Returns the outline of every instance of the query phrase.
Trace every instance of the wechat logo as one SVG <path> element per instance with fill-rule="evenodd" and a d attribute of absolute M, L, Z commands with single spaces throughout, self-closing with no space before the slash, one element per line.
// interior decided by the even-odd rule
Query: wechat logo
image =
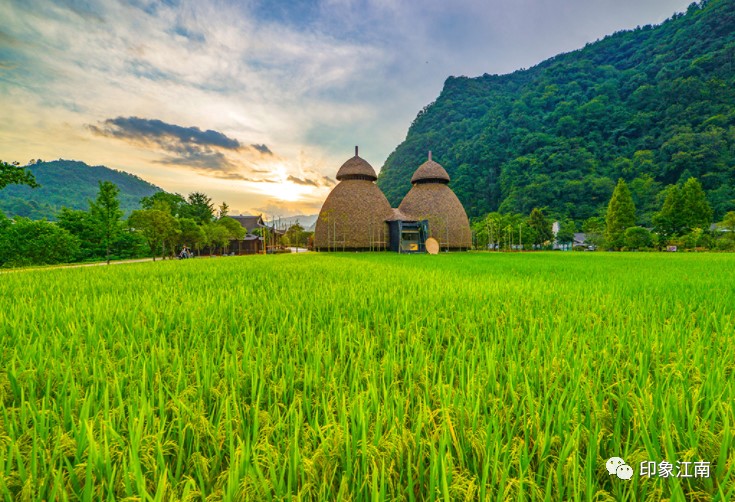
<path fill-rule="evenodd" d="M 618 457 L 611 457 L 606 463 L 606 467 L 610 475 L 615 475 L 621 479 L 628 480 L 632 478 L 633 474 L 633 469 L 628 465 L 625 462 L 622 458 Z"/>

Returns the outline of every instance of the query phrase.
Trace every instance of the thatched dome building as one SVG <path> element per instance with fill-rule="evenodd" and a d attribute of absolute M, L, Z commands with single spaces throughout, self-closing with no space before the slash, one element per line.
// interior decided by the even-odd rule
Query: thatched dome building
<path fill-rule="evenodd" d="M 375 183 L 377 176 L 372 166 L 358 155 L 358 150 L 356 146 L 355 156 L 346 161 L 339 170 L 336 177 L 339 182 L 324 202 L 317 220 L 314 236 L 314 247 L 318 250 L 354 250 L 358 249 L 371 250 L 386 249 L 388 237 L 386 219 L 392 215 L 392 210 L 385 196 Z"/>
<path fill-rule="evenodd" d="M 428 160 L 417 169 L 411 180 L 413 186 L 399 206 L 400 211 L 419 220 L 425 219 L 429 221 L 429 235 L 438 240 L 442 249 L 469 249 L 471 245 L 471 232 L 468 218 L 462 204 L 454 193 L 448 186 L 450 178 L 445 169 L 431 158 L 431 151 Z"/>

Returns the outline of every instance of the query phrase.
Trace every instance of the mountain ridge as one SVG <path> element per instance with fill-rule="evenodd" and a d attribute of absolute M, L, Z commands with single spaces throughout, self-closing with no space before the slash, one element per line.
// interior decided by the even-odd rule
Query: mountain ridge
<path fill-rule="evenodd" d="M 601 213 L 619 177 L 631 183 L 641 223 L 646 225 L 658 207 L 663 188 L 693 175 L 701 180 L 717 217 L 735 208 L 735 30 L 735 1 L 712 0 L 690 5 L 686 13 L 676 14 L 660 25 L 616 32 L 575 51 L 556 55 L 530 68 L 503 75 L 448 77 L 438 98 L 421 110 L 409 128 L 406 139 L 391 153 L 380 172 L 378 183 L 393 206 L 410 190 L 410 173 L 425 160 L 428 149 L 452 176 L 451 185 L 472 218 L 496 210 L 527 213 L 534 207 L 546 207 L 553 214 L 579 221 Z"/>
<path fill-rule="evenodd" d="M 36 180 L 41 186 L 35 189 L 20 185 L 11 185 L 0 191 L 0 208 L 8 217 L 21 216 L 33 219 L 45 219 L 54 220 L 57 212 L 63 207 L 84 210 L 88 209 L 88 201 L 96 199 L 99 181 L 110 181 L 120 188 L 120 207 L 126 215 L 131 211 L 138 208 L 140 199 L 163 190 L 161 188 L 133 174 L 100 165 L 91 166 L 82 161 L 58 159 L 53 161 L 32 164 L 26 167 L 35 176 Z"/>

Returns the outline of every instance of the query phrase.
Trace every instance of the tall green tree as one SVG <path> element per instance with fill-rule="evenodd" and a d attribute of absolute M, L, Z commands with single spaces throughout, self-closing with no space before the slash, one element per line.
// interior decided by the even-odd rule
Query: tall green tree
<path fill-rule="evenodd" d="M 99 192 L 96 200 L 90 202 L 90 217 L 100 241 L 105 250 L 105 258 L 108 265 L 110 262 L 110 254 L 112 243 L 119 235 L 122 231 L 121 220 L 123 213 L 120 209 L 120 203 L 118 198 L 119 190 L 116 185 L 109 181 L 99 182 Z"/>
<path fill-rule="evenodd" d="M 246 229 L 236 220 L 230 217 L 225 216 L 216 221 L 205 226 L 205 232 L 210 239 L 211 245 L 222 249 L 222 253 L 225 254 L 225 247 L 229 244 L 230 240 L 238 240 L 243 238 L 246 233 Z"/>
<path fill-rule="evenodd" d="M 697 227 L 707 232 L 712 221 L 713 212 L 707 199 L 704 191 L 697 178 L 691 177 L 684 184 L 681 190 L 682 208 L 682 219 L 683 225 L 688 233 Z"/>
<path fill-rule="evenodd" d="M 671 238 L 684 233 L 685 226 L 682 219 L 683 209 L 683 201 L 679 187 L 676 185 L 670 185 L 664 190 L 665 197 L 660 211 L 653 215 L 653 224 L 655 230 L 661 238 L 661 244 L 668 242 Z"/>
<path fill-rule="evenodd" d="M 548 220 L 541 210 L 537 208 L 534 208 L 529 215 L 528 224 L 535 232 L 535 237 L 534 244 L 541 245 L 548 241 L 552 241 L 553 237 L 552 222 Z"/>
<path fill-rule="evenodd" d="M 205 235 L 205 240 L 206 244 L 209 248 L 211 256 L 213 250 L 219 249 L 224 252 L 224 248 L 229 242 L 229 232 L 225 225 L 221 225 L 216 222 L 212 222 L 203 226 L 202 229 Z"/>
<path fill-rule="evenodd" d="M 303 247 L 306 242 L 305 232 L 303 227 L 297 222 L 290 226 L 287 230 L 285 234 L 288 238 L 289 242 L 293 245 L 297 247 Z"/>
<path fill-rule="evenodd" d="M 186 213 L 184 216 L 192 218 L 200 225 L 204 225 L 212 221 L 214 216 L 214 206 L 210 197 L 201 192 L 194 192 L 188 195 L 188 205 L 186 208 Z"/>
<path fill-rule="evenodd" d="M 147 197 L 143 197 L 140 202 L 141 209 L 153 209 L 157 204 L 161 210 L 160 204 L 164 204 L 167 207 L 170 214 L 177 217 L 186 214 L 188 203 L 186 199 L 181 195 L 177 193 L 170 193 L 161 191 Z"/>
<path fill-rule="evenodd" d="M 19 165 L 16 161 L 11 164 L 1 161 L 0 162 L 0 190 L 9 185 L 16 184 L 26 185 L 35 188 L 39 187 L 32 173 Z"/>
<path fill-rule="evenodd" d="M 229 205 L 225 202 L 223 201 L 219 208 L 219 218 L 222 218 L 228 216 L 229 212 Z"/>
<path fill-rule="evenodd" d="M 201 227 L 191 218 L 181 218 L 177 220 L 180 232 L 178 235 L 178 244 L 182 246 L 186 246 L 199 251 L 205 239 L 204 233 Z"/>
<path fill-rule="evenodd" d="M 166 254 L 167 243 L 172 241 L 176 238 L 178 231 L 178 226 L 177 221 L 166 209 L 159 206 L 154 206 L 154 209 L 142 210 L 137 210 L 132 212 L 128 220 L 129 226 L 144 237 L 148 245 L 154 261 L 159 249 L 163 258 Z"/>
<path fill-rule="evenodd" d="M 603 218 L 599 217 L 591 217 L 584 221 L 582 229 L 585 234 L 585 242 L 590 245 L 595 246 L 595 248 L 600 248 L 604 247 L 605 241 L 605 223 Z"/>
<path fill-rule="evenodd" d="M 635 206 L 630 192 L 627 185 L 624 180 L 620 177 L 609 203 L 605 219 L 606 225 L 606 239 L 608 246 L 614 249 L 620 249 L 625 245 L 624 234 L 626 229 L 635 225 Z"/>

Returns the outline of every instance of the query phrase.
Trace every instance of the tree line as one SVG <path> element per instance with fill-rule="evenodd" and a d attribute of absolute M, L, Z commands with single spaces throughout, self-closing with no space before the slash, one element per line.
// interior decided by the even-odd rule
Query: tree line
<path fill-rule="evenodd" d="M 730 211 L 712 228 L 713 210 L 699 181 L 693 176 L 683 183 L 669 185 L 663 192 L 663 199 L 659 208 L 650 215 L 650 219 L 641 217 L 628 184 L 621 177 L 615 187 L 603 215 L 590 217 L 580 224 L 569 218 L 558 217 L 559 226 L 555 236 L 552 231 L 552 220 L 543 213 L 548 208 L 534 208 L 528 216 L 517 213 L 491 212 L 481 218 L 475 219 L 472 225 L 477 247 L 485 249 L 537 249 L 550 248 L 554 242 L 561 244 L 573 243 L 576 232 L 585 233 L 585 242 L 580 245 L 586 249 L 625 250 L 648 250 L 667 249 L 672 246 L 683 249 L 706 249 L 728 251 L 735 251 L 735 211 Z"/>
<path fill-rule="evenodd" d="M 247 231 L 239 222 L 228 216 L 229 208 L 225 201 L 216 209 L 210 197 L 200 192 L 190 193 L 186 198 L 179 194 L 159 192 L 140 200 L 140 209 L 134 210 L 126 220 L 120 207 L 120 190 L 113 182 L 100 182 L 96 199 L 89 201 L 89 210 L 63 208 L 57 213 L 55 222 L 17 217 L 11 221 L 0 211 L 0 266 L 10 267 L 104 260 L 108 263 L 112 260 L 149 257 L 173 258 L 185 245 L 198 255 L 204 252 L 225 254 L 231 240 L 243 239 Z M 24 184 L 34 187 L 38 185 L 32 174 L 16 163 L 11 164 L 0 162 L 0 190 L 9 184 Z M 299 224 L 293 226 L 276 242 L 281 245 L 306 245 L 309 235 Z M 254 233 L 269 239 L 268 229 L 260 229 Z"/>

